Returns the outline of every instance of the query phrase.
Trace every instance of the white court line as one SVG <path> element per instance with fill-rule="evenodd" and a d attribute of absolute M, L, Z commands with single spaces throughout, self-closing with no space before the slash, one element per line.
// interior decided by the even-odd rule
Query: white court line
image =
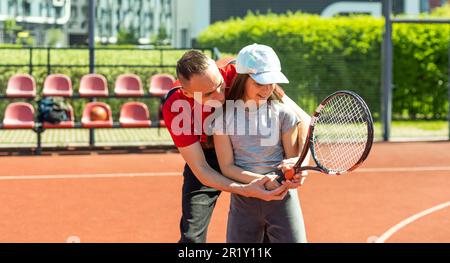
<path fill-rule="evenodd" d="M 180 176 L 182 172 L 157 172 L 155 173 L 123 173 L 101 174 L 85 174 L 69 175 L 65 174 L 55 175 L 37 175 L 15 176 L 0 176 L 0 180 L 34 180 L 57 179 L 72 179 L 95 178 L 112 178 L 135 177 L 141 177 L 164 176 Z"/>
<path fill-rule="evenodd" d="M 65 174 L 53 175 L 32 175 L 10 176 L 0 176 L 0 181 L 11 180 L 34 180 L 57 179 L 74 179 L 97 178 L 113 178 L 136 177 L 142 177 L 165 176 L 182 176 L 182 171 L 178 172 L 164 172 L 142 173 L 121 173 L 99 174 L 83 174 L 69 175 Z M 435 167 L 431 166 L 426 166 L 422 167 L 407 167 L 385 168 L 359 168 L 351 173 L 381 173 L 404 172 L 425 172 L 446 171 L 450 171 L 450 166 Z"/>
<path fill-rule="evenodd" d="M 450 206 L 450 201 L 449 201 L 425 210 L 405 219 L 399 223 L 392 227 L 378 238 L 374 243 L 383 243 L 388 239 L 394 234 L 409 224 L 423 217 L 432 213 Z"/>

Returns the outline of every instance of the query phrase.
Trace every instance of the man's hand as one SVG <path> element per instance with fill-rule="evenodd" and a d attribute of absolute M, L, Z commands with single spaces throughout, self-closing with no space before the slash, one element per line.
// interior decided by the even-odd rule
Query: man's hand
<path fill-rule="evenodd" d="M 265 175 L 271 178 L 268 182 L 264 183 L 266 184 L 264 185 L 267 190 L 273 190 L 281 186 L 281 184 L 275 179 L 277 179 L 277 175 L 275 174 L 271 175 Z"/>
<path fill-rule="evenodd" d="M 252 182 L 244 186 L 244 189 L 243 194 L 247 197 L 252 197 L 260 199 L 266 201 L 280 200 L 284 199 L 287 193 L 288 189 L 284 186 L 283 185 L 273 190 L 266 190 L 265 188 L 265 184 L 271 180 L 271 177 L 266 176 L 262 177 L 263 178 L 253 180 Z"/>

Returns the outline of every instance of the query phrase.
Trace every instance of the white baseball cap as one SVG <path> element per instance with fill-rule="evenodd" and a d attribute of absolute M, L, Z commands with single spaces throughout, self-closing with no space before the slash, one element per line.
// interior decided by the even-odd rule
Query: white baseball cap
<path fill-rule="evenodd" d="M 271 47 L 265 45 L 255 44 L 249 45 L 241 49 L 236 59 L 236 69 L 237 73 L 244 74 L 248 74 L 258 83 L 263 85 L 267 84 L 282 83 L 289 83 L 289 81 L 286 77 L 281 71 L 281 64 L 279 58 Z"/>

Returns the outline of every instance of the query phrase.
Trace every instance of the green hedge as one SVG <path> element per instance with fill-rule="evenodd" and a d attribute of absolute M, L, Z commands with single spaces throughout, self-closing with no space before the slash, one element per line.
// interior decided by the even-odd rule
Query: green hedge
<path fill-rule="evenodd" d="M 285 88 L 288 94 L 310 113 L 321 98 L 334 91 L 340 89 L 354 90 L 364 97 L 372 110 L 375 118 L 380 117 L 381 91 L 381 55 L 383 20 L 367 16 L 325 18 L 315 15 L 297 13 L 258 15 L 250 13 L 244 18 L 234 18 L 227 21 L 215 23 L 202 32 L 197 41 L 204 46 L 216 46 L 223 52 L 235 54 L 246 45 L 254 43 L 266 44 L 274 48 L 282 61 L 282 69 L 291 82 Z M 448 47 L 450 32 L 450 25 L 424 25 L 396 24 L 393 31 L 394 51 L 394 97 L 393 112 L 395 118 L 444 118 L 447 113 L 447 93 Z"/>

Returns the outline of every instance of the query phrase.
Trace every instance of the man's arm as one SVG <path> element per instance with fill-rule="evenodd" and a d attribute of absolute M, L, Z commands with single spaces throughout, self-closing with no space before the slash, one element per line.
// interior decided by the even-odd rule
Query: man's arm
<path fill-rule="evenodd" d="M 270 191 L 265 190 L 264 184 L 271 179 L 268 177 L 264 177 L 260 179 L 257 179 L 248 184 L 243 184 L 233 181 L 219 173 L 209 166 L 206 160 L 202 149 L 199 142 L 197 142 L 187 146 L 178 148 L 178 150 L 197 178 L 202 184 L 212 187 L 216 189 L 233 193 L 245 196 L 258 198 L 266 201 L 275 200 L 282 200 L 286 193 L 285 187 L 280 187 L 274 190 Z"/>

